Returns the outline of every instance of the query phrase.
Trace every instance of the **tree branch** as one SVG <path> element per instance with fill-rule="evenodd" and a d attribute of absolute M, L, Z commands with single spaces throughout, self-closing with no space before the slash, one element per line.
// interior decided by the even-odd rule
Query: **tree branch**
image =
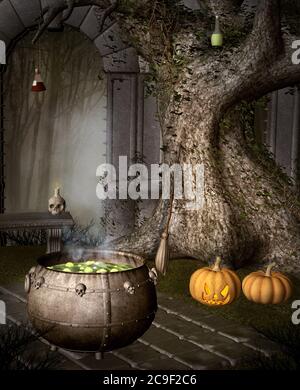
<path fill-rule="evenodd" d="M 245 89 L 243 93 L 242 90 L 239 95 L 241 99 L 253 100 L 265 95 L 273 91 L 297 84 L 300 82 L 300 64 L 293 64 L 292 59 L 293 52 L 292 45 L 292 41 L 300 39 L 294 36 L 289 35 L 285 35 L 284 38 L 285 43 L 283 52 L 273 64 L 264 71 L 259 72 L 252 78 L 251 83 L 244 84 Z"/>
<path fill-rule="evenodd" d="M 209 0 L 209 6 L 213 13 L 213 14 L 221 16 L 231 15 L 237 12 L 241 6 L 243 2 L 243 0 Z"/>
<path fill-rule="evenodd" d="M 102 8 L 104 11 L 101 16 L 99 28 L 100 26 L 100 32 L 101 32 L 106 19 L 113 12 L 114 12 L 118 5 L 118 0 L 114 0 L 112 4 L 109 0 L 56 0 L 55 4 L 45 7 L 42 11 L 42 16 L 44 16 L 44 20 L 42 24 L 34 37 L 32 41 L 33 44 L 37 42 L 37 41 L 43 33 L 51 23 L 61 12 L 66 11 L 62 21 L 64 21 L 70 16 L 73 11 L 74 7 L 89 6 L 96 6 Z"/>
<path fill-rule="evenodd" d="M 75 2 L 75 0 L 66 0 L 67 4 L 67 8 L 68 7 L 66 11 L 63 16 L 62 21 L 63 22 L 67 20 L 71 15 L 73 11 Z"/>
<path fill-rule="evenodd" d="M 238 63 L 241 70 L 246 71 L 249 75 L 256 71 L 260 68 L 262 61 L 265 65 L 266 62 L 272 63 L 281 51 L 283 47 L 282 43 L 280 23 L 280 11 L 279 0 L 261 0 L 257 9 L 254 22 L 254 26 L 249 38 L 245 45 L 241 48 L 241 52 L 236 54 L 239 58 Z M 236 57 L 233 61 L 238 60 Z"/>
<path fill-rule="evenodd" d="M 40 27 L 39 28 L 32 41 L 33 44 L 35 44 L 39 38 L 44 32 L 54 19 L 66 8 L 63 4 L 62 6 L 54 7 L 48 6 L 44 9 L 42 11 L 42 19 L 44 15 L 44 21 Z"/>
<path fill-rule="evenodd" d="M 233 90 L 232 100 L 227 102 L 228 106 L 242 99 L 249 100 L 256 99 L 273 91 L 300 83 L 300 64 L 293 64 L 292 57 L 295 50 L 292 46 L 293 41 L 300 40 L 300 31 L 295 32 L 295 34 L 291 34 L 288 30 L 284 29 L 284 33 L 281 34 L 278 25 L 278 13 L 274 22 L 274 12 L 271 17 L 269 16 L 268 22 L 262 20 L 256 22 L 256 26 L 260 26 L 261 29 L 266 23 L 265 32 L 257 36 L 256 48 L 252 46 L 253 47 L 252 56 L 256 59 L 251 70 L 249 67 L 247 72 L 242 72 L 241 77 L 237 77 L 229 81 Z M 297 11 L 294 7 L 293 11 L 293 15 L 298 21 L 300 8 Z M 277 23 L 275 26 L 271 24 Z"/>
<path fill-rule="evenodd" d="M 117 9 L 118 5 L 118 0 L 116 0 L 111 4 L 112 5 L 108 7 L 100 14 L 95 14 L 97 15 L 97 19 L 99 23 L 99 30 L 100 32 L 103 31 L 105 20 Z"/>
<path fill-rule="evenodd" d="M 280 0 L 261 0 L 257 9 L 252 31 L 246 41 L 235 51 L 227 68 L 226 82 L 224 87 L 224 95 L 228 95 L 228 100 L 224 99 L 224 104 L 228 105 L 239 96 L 239 98 L 248 90 L 253 90 L 258 87 L 254 82 L 263 71 L 272 67 L 272 66 L 282 54 L 284 50 L 284 46 L 281 33 L 280 4 Z"/>

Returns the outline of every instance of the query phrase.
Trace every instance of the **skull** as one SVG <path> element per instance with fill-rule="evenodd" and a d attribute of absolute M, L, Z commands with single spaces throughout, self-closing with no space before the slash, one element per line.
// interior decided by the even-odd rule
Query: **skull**
<path fill-rule="evenodd" d="M 127 293 L 131 295 L 135 294 L 135 288 L 133 284 L 131 282 L 127 281 L 124 284 L 124 288 Z"/>
<path fill-rule="evenodd" d="M 36 279 L 35 284 L 35 289 L 39 289 L 44 283 L 45 281 L 44 277 L 40 277 Z"/>
<path fill-rule="evenodd" d="M 55 191 L 54 196 L 53 196 L 49 199 L 48 206 L 48 211 L 53 215 L 58 215 L 65 211 L 66 204 L 65 200 L 61 197 L 59 188 L 56 188 Z"/>
<path fill-rule="evenodd" d="M 85 285 L 81 283 L 80 283 L 76 286 L 75 290 L 77 295 L 81 297 L 83 297 L 85 295 L 86 291 L 86 289 L 87 289 Z"/>

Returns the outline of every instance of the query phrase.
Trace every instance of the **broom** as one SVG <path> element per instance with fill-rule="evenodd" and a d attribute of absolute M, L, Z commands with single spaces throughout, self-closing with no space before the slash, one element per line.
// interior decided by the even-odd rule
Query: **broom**
<path fill-rule="evenodd" d="M 169 250 L 168 245 L 169 227 L 172 214 L 173 203 L 174 197 L 174 191 L 173 184 L 171 190 L 170 203 L 170 207 L 168 215 L 168 217 L 165 228 L 161 236 L 161 238 L 159 246 L 156 254 L 155 261 L 155 266 L 157 270 L 158 271 L 162 274 L 165 275 L 166 273 L 169 261 Z"/>

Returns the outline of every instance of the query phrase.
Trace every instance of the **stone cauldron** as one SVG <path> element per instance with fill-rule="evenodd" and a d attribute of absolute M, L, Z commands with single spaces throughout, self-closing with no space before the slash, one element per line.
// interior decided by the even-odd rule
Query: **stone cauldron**
<path fill-rule="evenodd" d="M 29 318 L 36 331 L 52 344 L 66 349 L 78 351 L 101 352 L 108 351 L 128 345 L 141 336 L 150 326 L 154 318 L 157 307 L 156 291 L 155 287 L 157 276 L 155 269 L 149 270 L 143 258 L 129 253 L 112 251 L 84 250 L 78 260 L 66 253 L 56 253 L 43 256 L 38 259 L 38 265 L 30 270 L 25 279 L 25 290 L 27 294 Z M 46 267 L 64 263 L 68 261 L 81 262 L 89 259 L 102 260 L 114 263 L 125 263 L 135 268 L 119 272 L 96 274 L 80 273 L 69 273 L 47 269 Z"/>

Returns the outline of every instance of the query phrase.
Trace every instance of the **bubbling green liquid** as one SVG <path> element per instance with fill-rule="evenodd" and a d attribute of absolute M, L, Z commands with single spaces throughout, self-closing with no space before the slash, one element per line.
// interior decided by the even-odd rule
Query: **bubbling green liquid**
<path fill-rule="evenodd" d="M 54 265 L 52 266 L 48 266 L 47 269 L 63 272 L 70 273 L 94 273 L 96 274 L 118 272 L 126 271 L 135 268 L 130 265 L 121 263 L 116 264 L 112 263 L 105 262 L 98 260 L 89 260 L 84 262 L 74 262 L 70 261 L 66 263 Z"/>

